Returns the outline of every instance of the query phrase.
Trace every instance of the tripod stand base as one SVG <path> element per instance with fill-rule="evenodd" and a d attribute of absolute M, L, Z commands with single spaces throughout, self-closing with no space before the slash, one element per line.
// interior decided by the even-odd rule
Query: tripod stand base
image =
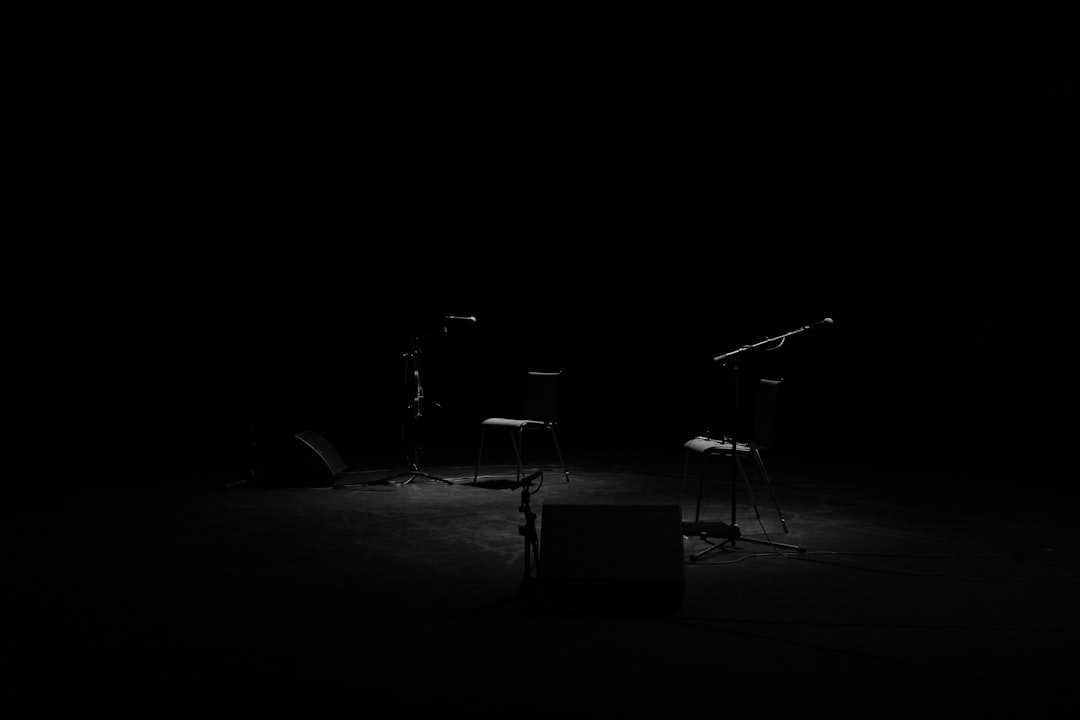
<path fill-rule="evenodd" d="M 453 484 L 450 480 L 431 474 L 419 469 L 416 464 L 410 464 L 407 470 L 379 481 L 378 482 L 398 485 L 402 485 L 410 483 L 417 477 L 423 477 L 435 481 Z M 401 478 L 408 478 L 401 482 L 393 482 Z"/>
<path fill-rule="evenodd" d="M 749 543 L 762 544 L 803 553 L 807 551 L 804 547 L 755 538 L 742 537 L 739 525 L 731 525 L 720 522 L 712 523 L 683 523 L 683 537 L 696 535 L 710 546 L 697 553 L 690 555 L 688 559 L 693 562 L 714 551 L 729 552 L 735 548 L 735 543 L 740 541 Z M 712 538 L 718 538 L 720 542 L 713 542 Z"/>
<path fill-rule="evenodd" d="M 380 484 L 401 485 L 405 485 L 411 483 L 416 477 L 423 477 L 435 481 L 443 482 L 449 484 L 453 484 L 452 481 L 420 470 L 415 464 L 411 464 L 407 470 L 388 477 L 372 481 L 364 481 L 353 483 L 347 483 L 341 487 L 353 485 L 376 485 Z M 407 478 L 400 482 L 395 482 L 401 478 Z"/>

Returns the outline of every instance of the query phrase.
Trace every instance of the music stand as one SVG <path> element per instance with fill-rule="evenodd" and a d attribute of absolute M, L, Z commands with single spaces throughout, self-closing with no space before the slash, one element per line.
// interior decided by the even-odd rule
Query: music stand
<path fill-rule="evenodd" d="M 731 490 L 730 494 L 731 524 L 720 523 L 714 528 L 710 522 L 710 528 L 699 532 L 699 537 L 710 546 L 690 556 L 690 561 L 695 561 L 709 553 L 717 550 L 728 551 L 728 546 L 734 548 L 737 541 L 760 544 L 796 551 L 801 553 L 807 551 L 803 547 L 774 541 L 770 539 L 751 538 L 743 536 L 737 522 L 737 492 L 738 462 L 737 444 L 734 434 L 729 439 L 731 443 Z M 788 337 L 811 329 L 832 327 L 833 322 L 830 317 L 819 322 L 801 327 L 781 335 L 765 339 L 752 345 L 746 345 L 713 358 L 713 362 L 719 362 L 722 366 L 731 368 L 733 377 L 733 403 L 732 422 L 737 421 L 739 404 L 739 382 L 738 375 L 739 361 L 744 355 L 768 345 L 779 343 L 770 349 L 778 349 Z M 719 542 L 713 542 L 710 538 L 718 538 Z M 695 518 L 696 530 L 700 527 Z"/>

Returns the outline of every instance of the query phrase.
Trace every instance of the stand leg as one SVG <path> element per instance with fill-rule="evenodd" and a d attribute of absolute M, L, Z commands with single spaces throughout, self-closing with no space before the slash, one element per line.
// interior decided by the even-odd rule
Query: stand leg
<path fill-rule="evenodd" d="M 448 484 L 453 484 L 450 480 L 431 474 L 419 469 L 415 463 L 410 463 L 408 470 L 402 472 L 377 482 L 404 485 L 409 483 L 417 477 L 424 477 L 436 481 L 444 482 Z M 392 481 L 403 477 L 408 477 L 408 479 L 400 483 L 393 483 Z"/>
<path fill-rule="evenodd" d="M 786 544 L 768 540 L 753 538 L 741 537 L 741 541 L 746 542 L 767 545 L 774 547 L 796 551 L 800 553 L 805 553 L 806 549 L 803 547 L 790 544 Z"/>
<path fill-rule="evenodd" d="M 690 561 L 695 562 L 709 553 L 719 550 L 725 552 L 735 549 L 735 543 L 739 541 L 765 545 L 795 551 L 801 553 L 807 552 L 804 547 L 755 538 L 743 537 L 738 525 L 730 525 L 722 535 L 713 536 L 708 533 L 701 533 L 701 539 L 710 546 L 690 556 Z M 712 542 L 709 537 L 723 537 L 720 542 Z"/>

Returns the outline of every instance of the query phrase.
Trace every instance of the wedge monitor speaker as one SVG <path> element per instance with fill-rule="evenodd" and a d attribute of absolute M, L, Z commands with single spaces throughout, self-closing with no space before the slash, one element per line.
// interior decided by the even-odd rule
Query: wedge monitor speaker
<path fill-rule="evenodd" d="M 676 505 L 581 505 L 545 504 L 541 510 L 540 553 L 540 580 L 546 600 L 557 606 L 593 613 L 668 613 L 681 607 L 684 588 L 684 554 L 680 506 Z"/>
<path fill-rule="evenodd" d="M 256 484 L 273 487 L 330 487 L 346 468 L 346 464 L 341 455 L 327 439 L 317 432 L 308 430 L 264 444 L 260 449 L 256 478 Z"/>

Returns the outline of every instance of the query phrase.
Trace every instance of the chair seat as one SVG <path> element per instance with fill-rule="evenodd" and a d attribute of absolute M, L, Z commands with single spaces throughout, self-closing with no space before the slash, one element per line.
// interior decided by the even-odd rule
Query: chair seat
<path fill-rule="evenodd" d="M 732 446 L 732 442 L 728 439 L 713 439 L 701 437 L 697 437 L 685 443 L 684 446 L 687 450 L 700 453 L 710 453 L 714 454 L 718 453 L 731 452 Z M 740 443 L 736 442 L 735 446 L 737 453 L 749 453 L 752 447 L 750 443 Z"/>
<path fill-rule="evenodd" d="M 520 428 L 528 426 L 544 426 L 547 424 L 537 420 L 517 419 L 495 417 L 482 420 L 482 425 L 513 428 Z"/>

